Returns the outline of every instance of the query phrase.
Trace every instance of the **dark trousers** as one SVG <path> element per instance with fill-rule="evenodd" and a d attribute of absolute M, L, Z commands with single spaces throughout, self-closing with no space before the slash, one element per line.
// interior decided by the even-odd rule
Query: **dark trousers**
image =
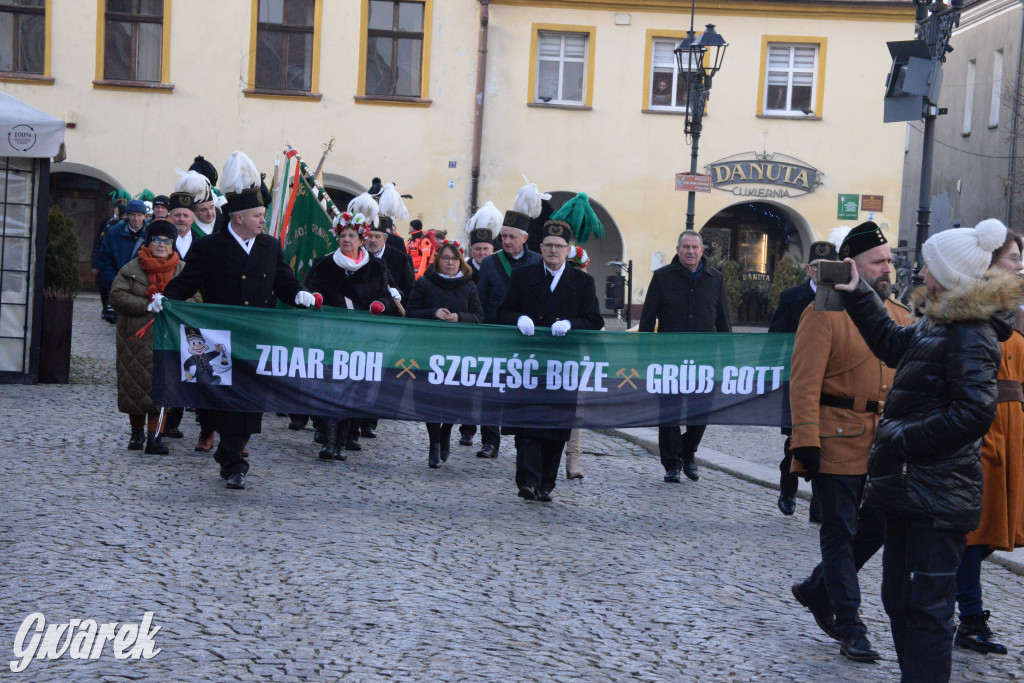
<path fill-rule="evenodd" d="M 972 545 L 966 547 L 957 573 L 956 594 L 961 619 L 982 613 L 983 609 L 982 590 L 980 581 L 982 562 L 993 552 L 993 548 L 986 545 Z"/>
<path fill-rule="evenodd" d="M 178 428 L 183 418 L 184 408 L 180 407 L 174 408 L 167 408 L 165 412 L 164 425 L 164 433 L 168 430 Z"/>
<path fill-rule="evenodd" d="M 250 468 L 248 462 L 243 456 L 242 452 L 251 436 L 243 433 L 221 433 L 219 444 L 214 454 L 215 461 L 221 465 L 221 477 L 228 478 L 237 473 L 246 474 Z"/>
<path fill-rule="evenodd" d="M 565 444 L 564 440 L 530 437 L 532 436 L 517 436 L 516 472 L 516 483 L 519 488 L 528 487 L 538 491 L 550 491 L 555 488 L 562 454 Z"/>
<path fill-rule="evenodd" d="M 112 284 L 102 283 L 96 283 L 101 297 L 101 304 L 104 312 L 109 307 L 109 296 Z"/>
<path fill-rule="evenodd" d="M 467 425 L 463 424 L 465 425 L 460 425 L 459 430 L 460 436 L 465 437 L 472 438 L 476 433 L 477 429 L 477 425 Z"/>
<path fill-rule="evenodd" d="M 496 449 L 500 449 L 500 428 L 495 426 L 487 426 L 485 425 L 480 427 L 482 447 L 490 445 Z M 460 435 L 472 438 L 476 433 L 477 429 L 477 425 L 461 425 L 459 428 Z"/>
<path fill-rule="evenodd" d="M 212 418 L 208 411 L 203 409 L 196 409 L 196 421 L 199 423 L 201 435 L 207 435 L 211 434 L 215 431 Z"/>
<path fill-rule="evenodd" d="M 791 468 L 793 456 L 791 449 L 791 438 L 787 438 L 784 444 L 784 457 L 780 463 L 779 467 L 780 471 L 780 494 L 789 497 L 795 497 L 799 484 L 799 477 L 791 473 Z M 812 485 L 812 495 L 809 508 L 809 521 L 816 523 L 820 523 L 820 506 Z"/>
<path fill-rule="evenodd" d="M 866 475 L 857 476 L 818 474 L 812 481 L 812 488 L 819 501 L 822 522 L 819 534 L 822 560 L 814 569 L 808 582 L 812 591 L 820 597 L 825 590 L 835 609 L 835 628 L 842 638 L 865 634 L 866 628 L 859 616 L 861 597 L 857 574 L 862 566 L 882 547 L 885 529 L 885 517 L 874 509 L 860 506 Z"/>
<path fill-rule="evenodd" d="M 885 548 L 883 554 L 882 601 L 890 621 L 893 640 L 901 668 L 903 683 L 938 683 L 950 681 L 954 630 L 953 622 L 957 570 L 966 545 L 965 533 L 934 528 L 930 520 L 886 514 Z"/>
<path fill-rule="evenodd" d="M 452 429 L 454 425 L 451 423 L 427 423 L 426 426 L 431 446 L 432 444 L 440 444 L 447 448 L 450 442 L 450 437 Z"/>
<path fill-rule="evenodd" d="M 666 471 L 674 469 L 681 470 L 684 454 L 692 456 L 696 451 L 706 429 L 706 425 L 686 425 L 686 431 L 682 432 L 681 427 L 674 425 L 665 425 L 658 428 L 658 439 L 661 461 Z"/>

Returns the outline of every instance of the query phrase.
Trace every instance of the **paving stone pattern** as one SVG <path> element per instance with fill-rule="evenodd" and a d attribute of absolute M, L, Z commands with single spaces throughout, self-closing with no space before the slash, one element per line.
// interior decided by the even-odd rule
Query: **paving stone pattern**
<path fill-rule="evenodd" d="M 0 645 L 4 680 L 61 681 L 539 680 L 892 681 L 899 675 L 879 595 L 880 557 L 863 570 L 864 618 L 884 661 L 871 665 L 848 663 L 791 597 L 789 587 L 817 562 L 817 531 L 800 516 L 785 519 L 775 510 L 775 492 L 718 472 L 705 471 L 699 483 L 664 484 L 658 459 L 627 441 L 587 432 L 583 440 L 583 482 L 560 481 L 552 504 L 526 503 L 515 497 L 513 450 L 507 436 L 498 460 L 477 459 L 470 448 L 453 445 L 452 459 L 438 470 L 427 469 L 426 430 L 419 423 L 382 422 L 377 439 L 342 463 L 318 463 L 310 431 L 288 432 L 285 418 L 266 415 L 263 432 L 249 443 L 252 467 L 246 491 L 226 491 L 210 456 L 191 452 L 199 429 L 186 413 L 185 439 L 171 442 L 170 456 L 149 456 L 126 450 L 128 419 L 115 411 L 113 328 L 98 320 L 98 299 L 83 295 L 76 304 L 73 383 L 69 386 L 0 386 L 0 473 L 3 483 L 0 541 Z M 100 661 L 34 661 L 22 675 L 8 671 L 15 632 L 28 614 L 41 611 L 50 624 L 79 618 L 138 623 L 145 611 L 155 611 L 157 657 L 148 661 L 116 661 L 108 648 Z M 986 564 L 983 587 L 994 625 L 1012 651 L 1007 658 L 955 652 L 954 680 L 975 682 L 1023 679 L 1024 595 L 1021 577 Z M 782 439 L 762 429 L 737 447 L 773 459 Z"/>

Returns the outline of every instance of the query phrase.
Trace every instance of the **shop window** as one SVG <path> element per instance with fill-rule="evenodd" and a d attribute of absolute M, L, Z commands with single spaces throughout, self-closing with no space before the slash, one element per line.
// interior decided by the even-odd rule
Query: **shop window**
<path fill-rule="evenodd" d="M 43 76 L 46 72 L 46 62 L 47 46 L 46 23 L 47 0 L 0 0 L 0 73 L 10 74 Z"/>
<path fill-rule="evenodd" d="M 255 64 L 252 82 L 256 91 L 265 91 L 289 93 L 314 93 L 314 75 L 317 67 L 314 58 L 317 37 L 316 22 L 318 3 L 314 0 L 259 0 L 256 27 Z"/>
<path fill-rule="evenodd" d="M 823 97 L 825 53 L 825 38 L 762 36 L 762 67 L 760 76 L 759 115 L 803 118 L 808 117 L 817 118 L 821 116 Z"/>
<path fill-rule="evenodd" d="M 360 96 L 356 99 L 401 100 L 421 103 L 427 98 L 429 54 L 430 3 L 417 0 L 368 0 L 364 10 L 364 48 L 361 55 Z"/>
<path fill-rule="evenodd" d="M 103 46 L 102 79 L 106 81 L 153 83 L 165 82 L 165 50 L 165 0 L 106 0 L 105 5 L 102 42 Z"/>

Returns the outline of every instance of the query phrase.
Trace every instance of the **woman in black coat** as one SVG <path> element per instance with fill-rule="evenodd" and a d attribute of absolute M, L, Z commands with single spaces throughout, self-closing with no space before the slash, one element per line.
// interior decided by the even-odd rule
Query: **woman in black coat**
<path fill-rule="evenodd" d="M 310 291 L 320 293 L 325 306 L 370 311 L 373 315 L 382 314 L 397 315 L 398 311 L 389 289 L 387 267 L 383 261 L 370 255 L 362 245 L 369 230 L 362 214 L 341 214 L 333 231 L 337 237 L 339 246 L 334 253 L 316 260 L 306 278 L 305 284 Z M 361 418 L 321 417 L 318 429 L 325 439 L 317 457 L 325 461 L 347 459 L 342 450 L 362 450 L 356 438 Z"/>
<path fill-rule="evenodd" d="M 473 280 L 471 267 L 466 263 L 459 244 L 447 240 L 442 243 L 435 256 L 432 268 L 415 282 L 406 312 L 407 317 L 414 318 L 434 319 L 456 323 L 482 323 L 483 312 Z M 428 463 L 431 468 L 436 468 L 448 459 L 450 452 L 450 436 L 453 423 L 428 423 L 426 425 L 430 442 Z"/>

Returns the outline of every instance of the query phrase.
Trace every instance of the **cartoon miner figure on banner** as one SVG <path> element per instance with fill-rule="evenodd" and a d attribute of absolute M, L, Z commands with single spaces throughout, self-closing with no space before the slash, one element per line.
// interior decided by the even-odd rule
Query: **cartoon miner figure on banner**
<path fill-rule="evenodd" d="M 182 326 L 186 347 L 183 356 L 187 356 L 183 363 L 183 381 L 209 386 L 223 384 L 231 385 L 230 373 L 231 367 L 230 356 L 224 343 L 216 343 L 214 351 L 209 351 L 209 345 L 204 337 L 203 332 L 196 328 L 188 326 Z M 225 375 L 226 381 L 222 380 L 221 375 Z M 219 362 L 211 362 L 219 357 Z"/>

